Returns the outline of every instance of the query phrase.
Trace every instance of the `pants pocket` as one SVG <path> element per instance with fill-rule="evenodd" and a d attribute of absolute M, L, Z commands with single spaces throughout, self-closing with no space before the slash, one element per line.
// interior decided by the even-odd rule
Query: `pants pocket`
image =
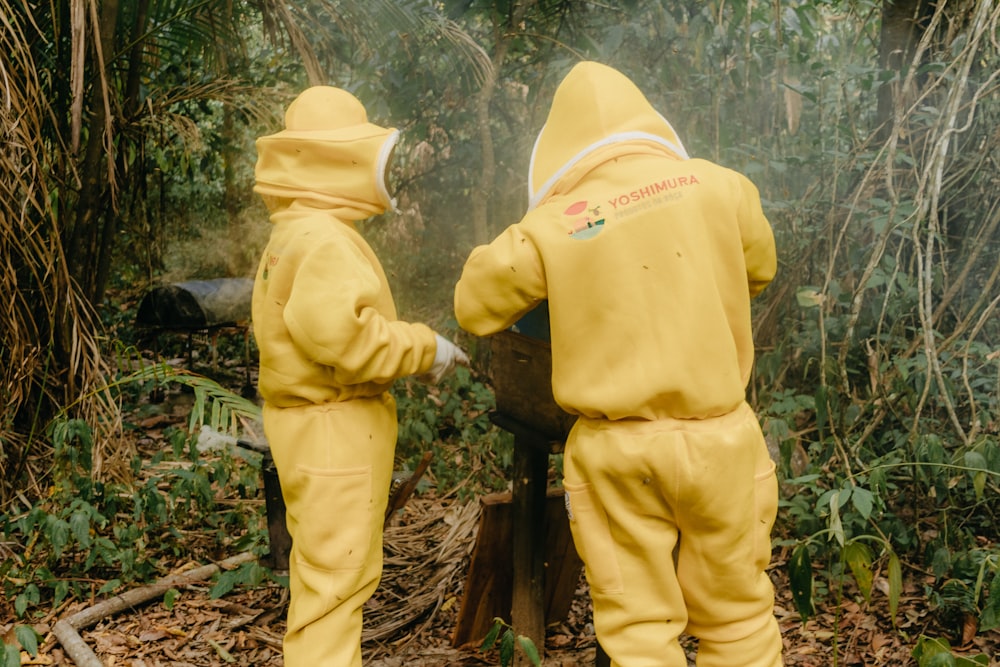
<path fill-rule="evenodd" d="M 300 515 L 294 540 L 297 554 L 311 568 L 329 571 L 362 569 L 369 557 L 372 534 L 372 470 L 370 466 L 348 469 L 321 469 L 297 466 L 299 488 L 290 490 L 296 495 Z"/>
<path fill-rule="evenodd" d="M 776 518 L 778 503 L 778 493 L 775 463 L 768 458 L 766 462 L 766 469 L 755 476 L 755 487 L 754 491 L 755 509 L 754 554 L 755 563 L 760 571 L 766 570 L 771 558 L 771 532 Z"/>
<path fill-rule="evenodd" d="M 566 495 L 566 504 L 571 530 L 578 553 L 585 565 L 587 579 L 593 593 L 609 595 L 620 594 L 624 591 L 621 573 L 605 510 L 597 499 L 592 484 L 575 484 L 563 482 Z"/>

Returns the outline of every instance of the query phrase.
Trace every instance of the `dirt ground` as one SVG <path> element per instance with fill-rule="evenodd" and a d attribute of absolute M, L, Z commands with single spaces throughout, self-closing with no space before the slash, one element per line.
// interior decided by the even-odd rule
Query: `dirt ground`
<path fill-rule="evenodd" d="M 460 525 L 475 525 L 476 513 L 465 507 L 429 499 L 411 498 L 403 514 L 411 521 L 387 530 L 384 582 L 366 609 L 366 638 L 364 646 L 367 667 L 416 667 L 501 665 L 497 650 L 483 652 L 475 645 L 453 646 L 452 637 L 460 610 L 467 559 L 475 531 Z M 218 599 L 210 598 L 211 580 L 184 585 L 168 610 L 162 595 L 80 630 L 80 638 L 106 667 L 280 666 L 287 590 L 275 582 L 248 591 L 238 588 Z M 784 572 L 786 553 L 778 549 L 770 572 L 777 591 L 776 614 L 784 637 L 785 663 L 788 667 L 893 666 L 917 665 L 910 654 L 919 635 L 948 636 L 935 614 L 922 606 L 926 602 L 920 575 L 907 577 L 894 629 L 889 618 L 884 585 L 877 580 L 871 604 L 864 604 L 853 592 L 845 591 L 839 604 L 821 603 L 817 614 L 804 624 L 794 610 Z M 585 579 L 581 580 L 567 617 L 547 627 L 544 667 L 595 665 L 595 642 Z M 54 623 L 84 608 L 85 604 L 56 609 L 34 626 L 45 637 L 38 657 L 23 655 L 22 665 L 75 665 L 51 632 Z M 1000 631 L 949 639 L 957 654 L 966 655 L 1000 655 Z M 687 638 L 684 643 L 692 659 L 697 645 Z M 437 552 L 438 559 L 422 556 Z M 1000 665 L 996 656 L 990 664 Z"/>
<path fill-rule="evenodd" d="M 81 613 L 100 601 L 66 604 L 35 620 L 34 627 L 42 638 L 35 658 L 22 653 L 22 665 L 77 665 L 81 667 L 222 667 L 229 665 L 253 667 L 280 667 L 288 590 L 275 581 L 251 589 L 237 588 L 217 599 L 210 597 L 211 579 L 179 586 L 169 603 L 162 593 L 78 629 L 85 656 L 74 661 L 63 642 L 52 633 L 57 622 Z M 385 531 L 383 582 L 365 609 L 365 667 L 499 666 L 499 652 L 479 650 L 479 640 L 455 647 L 453 636 L 464 601 L 463 594 L 479 523 L 479 503 L 436 498 L 432 495 L 413 495 Z M 895 619 L 890 618 L 886 579 L 876 576 L 870 604 L 846 583 L 842 592 L 818 597 L 816 613 L 805 623 L 795 610 L 785 572 L 790 551 L 778 547 L 773 555 L 770 573 L 776 592 L 775 612 L 784 638 L 784 662 L 787 667 L 917 667 L 912 651 L 921 635 L 947 639 L 957 656 L 991 656 L 990 667 L 1000 667 L 1000 630 L 977 634 L 974 618 L 949 618 L 927 607 L 926 586 L 934 581 L 917 568 L 904 565 L 904 587 Z M 567 615 L 547 626 L 544 667 L 594 666 L 596 646 L 586 582 L 582 575 Z M 0 635 L 13 644 L 14 620 L 0 616 Z M 696 649 L 695 640 L 684 638 L 691 665 Z M 180 405 L 170 419 L 186 420 L 186 405 Z M 174 574 L 201 564 L 177 562 Z M 837 582 L 821 582 L 828 590 L 837 590 Z M 105 582 L 93 581 L 94 591 Z"/>

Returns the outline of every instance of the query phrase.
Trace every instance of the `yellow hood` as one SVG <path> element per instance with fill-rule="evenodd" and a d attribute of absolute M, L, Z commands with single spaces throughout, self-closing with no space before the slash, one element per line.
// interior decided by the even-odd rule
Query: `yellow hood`
<path fill-rule="evenodd" d="M 634 83 L 618 71 L 596 62 L 581 62 L 572 68 L 556 90 L 548 117 L 535 142 L 529 169 L 529 209 L 533 209 L 549 196 L 570 187 L 582 176 L 596 165 L 628 153 L 665 153 L 680 159 L 688 159 L 687 153 L 670 123 L 654 109 Z"/>
<path fill-rule="evenodd" d="M 344 220 L 361 220 L 381 213 L 396 206 L 386 187 L 385 174 L 392 151 L 398 140 L 398 131 L 369 123 L 363 105 L 349 92 L 329 86 L 315 86 L 304 91 L 289 106 L 285 115 L 285 129 L 275 134 L 258 138 L 255 192 L 259 193 L 273 210 L 278 199 L 286 203 L 298 199 L 308 199 L 333 209 L 336 216 Z"/>

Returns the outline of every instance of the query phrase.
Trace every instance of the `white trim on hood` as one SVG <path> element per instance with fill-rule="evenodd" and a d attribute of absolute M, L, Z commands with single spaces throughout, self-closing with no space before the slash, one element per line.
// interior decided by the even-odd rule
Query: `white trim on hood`
<path fill-rule="evenodd" d="M 376 163 L 376 184 L 377 190 L 383 201 L 389 209 L 395 213 L 399 213 L 396 199 L 389 193 L 385 178 L 387 166 L 393 150 L 398 142 L 400 135 L 399 130 L 394 130 L 383 144 L 380 150 Z"/>
<path fill-rule="evenodd" d="M 551 189 L 565 174 L 570 169 L 590 153 L 599 148 L 616 143 L 638 140 L 647 140 L 663 145 L 683 159 L 689 159 L 689 155 L 678 137 L 676 143 L 669 140 L 659 135 L 638 131 L 617 133 L 608 136 L 587 146 L 570 159 L 551 176 L 536 192 L 532 192 L 533 175 L 535 163 L 535 158 L 539 142 L 545 129 L 544 125 L 539 133 L 532 150 L 529 166 L 528 182 L 529 196 L 528 210 L 535 208 Z M 670 129 L 677 136 L 671 124 L 661 115 L 661 119 Z"/>

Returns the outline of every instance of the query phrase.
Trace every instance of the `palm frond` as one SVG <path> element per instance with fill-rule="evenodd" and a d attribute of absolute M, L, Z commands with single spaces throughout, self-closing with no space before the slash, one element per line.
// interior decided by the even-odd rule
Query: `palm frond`
<path fill-rule="evenodd" d="M 239 435 L 245 423 L 259 421 L 261 417 L 261 408 L 257 404 L 222 386 L 216 381 L 189 371 L 178 369 L 166 363 L 147 363 L 139 359 L 137 369 L 117 379 L 113 385 L 117 387 L 133 384 L 151 384 L 162 388 L 173 384 L 185 386 L 193 390 L 195 399 L 188 423 L 189 433 L 194 433 L 202 426 L 208 425 L 214 430 L 228 433 L 234 436 Z"/>

